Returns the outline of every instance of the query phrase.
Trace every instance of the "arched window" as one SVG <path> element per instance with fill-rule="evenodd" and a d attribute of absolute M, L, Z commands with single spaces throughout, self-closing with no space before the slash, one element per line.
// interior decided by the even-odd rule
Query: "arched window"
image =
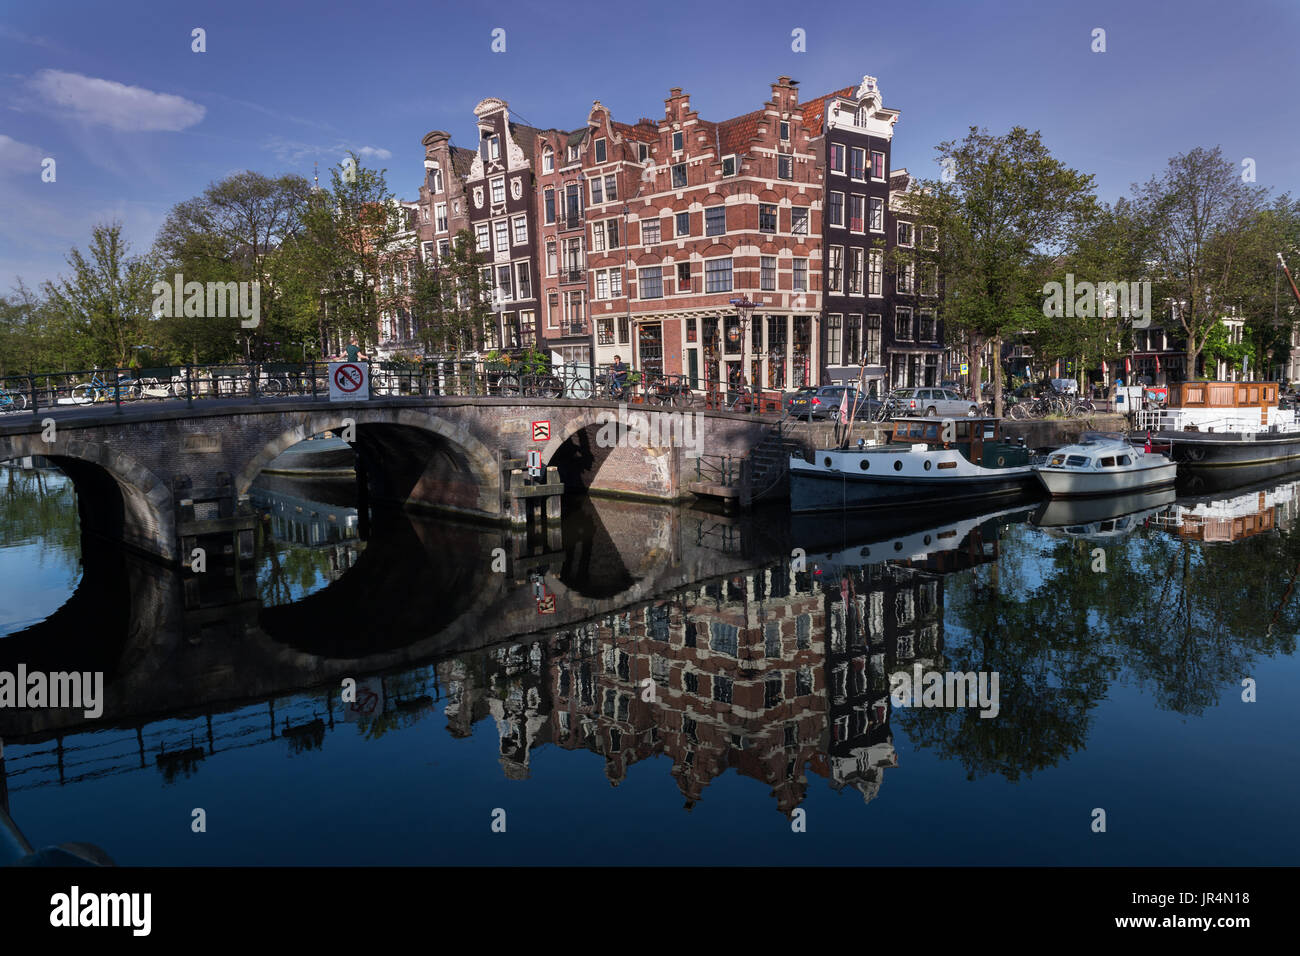
<path fill-rule="evenodd" d="M 443 175 L 439 166 L 436 164 L 430 168 L 429 174 L 430 186 L 432 192 L 436 194 L 442 193 L 444 188 Z"/>
<path fill-rule="evenodd" d="M 549 146 L 544 147 L 542 161 L 542 173 L 552 173 L 554 170 L 554 154 L 551 148 Z"/>

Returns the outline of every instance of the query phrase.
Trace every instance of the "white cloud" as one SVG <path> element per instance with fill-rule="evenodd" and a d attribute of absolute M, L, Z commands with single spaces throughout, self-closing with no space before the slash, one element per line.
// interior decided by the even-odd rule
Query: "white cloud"
<path fill-rule="evenodd" d="M 28 88 L 46 104 L 77 120 L 129 132 L 156 131 L 179 131 L 199 123 L 207 112 L 204 106 L 175 95 L 156 92 L 107 80 L 50 69 L 38 71 L 27 83 Z"/>
<path fill-rule="evenodd" d="M 44 157 L 43 153 L 36 147 L 17 141 L 6 135 L 0 133 L 0 174 L 27 174 L 32 176 L 34 180 L 39 176 L 41 169 L 41 162 Z"/>
<path fill-rule="evenodd" d="M 350 150 L 355 151 L 361 159 L 378 160 L 390 159 L 393 154 L 387 149 L 370 146 L 356 147 L 346 143 L 340 143 L 324 146 L 274 137 L 264 146 L 283 162 L 293 164 L 301 163 L 306 158 L 322 156 L 338 157 L 340 163 Z"/>

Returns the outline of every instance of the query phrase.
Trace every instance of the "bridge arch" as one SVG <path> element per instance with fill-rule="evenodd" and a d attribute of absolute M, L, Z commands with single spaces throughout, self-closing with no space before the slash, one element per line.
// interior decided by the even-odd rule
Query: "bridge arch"
<path fill-rule="evenodd" d="M 451 453 L 440 463 L 464 479 L 457 482 L 458 494 L 437 495 L 439 485 L 445 485 L 447 475 L 433 475 L 434 465 L 418 460 L 429 450 L 416 451 L 407 466 L 408 471 L 425 469 L 419 475 L 409 474 L 404 481 L 413 488 L 412 503 L 419 504 L 420 500 L 480 515 L 499 516 L 502 510 L 499 485 L 499 467 L 495 456 L 471 433 L 459 424 L 425 410 L 376 408 L 332 408 L 309 412 L 288 427 L 275 426 L 275 431 L 244 464 L 235 478 L 236 494 L 244 494 L 262 471 L 284 451 L 311 436 L 327 431 L 341 432 L 349 418 L 357 428 L 357 441 L 368 459 L 382 470 L 391 466 L 395 451 L 402 448 L 400 434 L 404 429 L 431 439 Z M 371 432 L 371 442 L 365 442 L 366 432 Z"/>
<path fill-rule="evenodd" d="M 0 438 L 0 461 L 40 456 L 59 467 L 72 481 L 76 493 L 82 532 L 121 542 L 137 550 L 171 561 L 176 560 L 175 517 L 168 485 L 131 455 L 104 442 L 69 436 L 61 430 L 55 433 L 53 442 L 45 442 L 40 434 L 19 434 Z"/>

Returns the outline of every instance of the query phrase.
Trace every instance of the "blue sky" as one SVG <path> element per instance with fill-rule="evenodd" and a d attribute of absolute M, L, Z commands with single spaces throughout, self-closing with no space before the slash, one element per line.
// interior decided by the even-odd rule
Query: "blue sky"
<path fill-rule="evenodd" d="M 422 171 L 422 136 L 432 128 L 448 129 L 459 144 L 474 143 L 473 106 L 486 95 L 506 98 L 518 119 L 540 126 L 578 127 L 597 97 L 621 120 L 660 116 L 669 87 L 682 86 L 705 118 L 721 119 L 760 107 L 777 75 L 791 75 L 807 98 L 877 75 L 886 105 L 902 111 L 894 142 L 894 165 L 936 176 L 933 146 L 978 124 L 999 133 L 1016 124 L 1040 130 L 1056 156 L 1097 178 L 1099 196 L 1110 201 L 1163 168 L 1170 156 L 1195 146 L 1221 145 L 1230 158 L 1255 160 L 1259 184 L 1300 193 L 1300 102 L 1295 86 L 1300 60 L 1300 4 L 1296 0 L 1067 2 L 770 3 L 624 3 L 559 0 L 489 4 L 286 2 L 0 2 L 0 6 L 0 294 L 20 275 L 32 286 L 61 272 L 70 245 L 85 246 L 93 223 L 118 218 L 137 251 L 147 248 L 170 207 L 239 168 L 311 175 L 313 160 L 325 168 L 352 147 L 381 169 L 400 198 L 415 198 Z M 41 182 L 41 159 L 56 159 L 56 182 Z M 191 52 L 193 28 L 206 30 L 206 53 Z M 807 52 L 792 52 L 791 31 L 806 30 Z M 491 52 L 492 30 L 506 30 L 506 52 Z M 1094 28 L 1105 29 L 1106 53 L 1091 52 Z"/>

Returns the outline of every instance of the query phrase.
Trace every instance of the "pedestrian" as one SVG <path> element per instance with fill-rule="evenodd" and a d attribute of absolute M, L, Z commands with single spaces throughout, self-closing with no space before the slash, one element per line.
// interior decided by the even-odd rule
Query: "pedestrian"
<path fill-rule="evenodd" d="M 362 352 L 359 343 L 358 336 L 352 335 L 349 345 L 345 349 L 346 361 L 354 363 L 359 360 L 364 361 L 368 361 L 368 356 Z"/>
<path fill-rule="evenodd" d="M 627 367 L 622 361 L 621 356 L 616 354 L 610 369 L 610 378 L 611 390 L 616 397 L 621 395 L 623 390 L 627 372 Z"/>

